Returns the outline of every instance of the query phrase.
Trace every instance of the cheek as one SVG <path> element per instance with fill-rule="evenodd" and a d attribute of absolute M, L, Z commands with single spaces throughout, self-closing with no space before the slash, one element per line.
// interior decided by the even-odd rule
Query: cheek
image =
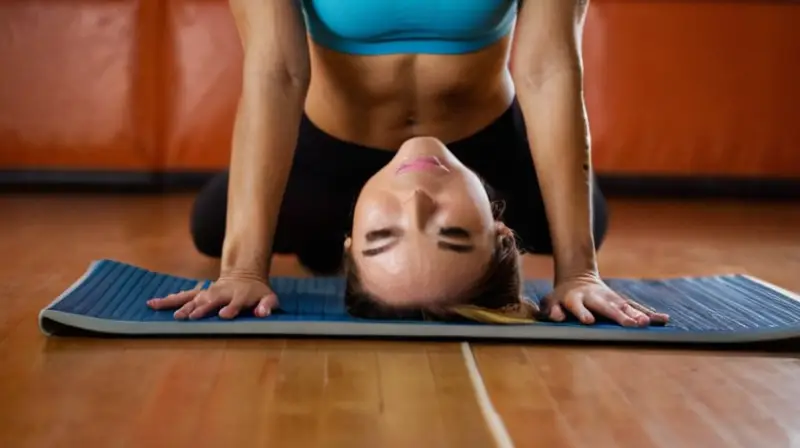
<path fill-rule="evenodd" d="M 371 188 L 368 184 L 362 191 L 357 199 L 354 210 L 352 227 L 354 232 L 357 232 L 364 228 L 385 226 L 397 212 L 397 205 L 391 196 L 379 188 Z"/>
<path fill-rule="evenodd" d="M 474 179 L 466 178 L 447 192 L 447 199 L 451 206 L 462 218 L 470 221 L 473 226 L 486 227 L 494 222 L 492 210 L 492 206 L 485 189 L 478 179 Z"/>

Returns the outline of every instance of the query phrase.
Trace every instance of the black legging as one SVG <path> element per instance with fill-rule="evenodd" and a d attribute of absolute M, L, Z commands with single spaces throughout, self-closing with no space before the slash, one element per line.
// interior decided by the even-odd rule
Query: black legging
<path fill-rule="evenodd" d="M 320 130 L 304 116 L 300 124 L 298 144 L 292 169 L 282 203 L 272 251 L 278 254 L 295 254 L 304 266 L 317 274 L 332 274 L 338 270 L 343 254 L 343 241 L 351 226 L 351 212 L 360 189 L 371 176 L 388 163 L 393 156 L 391 152 L 361 146 L 336 139 Z M 552 254 L 553 248 L 546 214 L 531 156 L 521 113 L 517 101 L 492 124 L 470 137 L 446 145 L 465 164 L 481 176 L 505 204 L 503 221 L 519 235 L 523 249 L 528 253 Z M 225 233 L 227 202 L 228 173 L 224 171 L 211 180 L 196 198 L 191 219 L 191 234 L 197 249 L 208 256 L 220 257 Z M 594 233 L 595 244 L 599 247 L 605 236 L 608 221 L 606 201 L 595 182 L 593 187 Z"/>

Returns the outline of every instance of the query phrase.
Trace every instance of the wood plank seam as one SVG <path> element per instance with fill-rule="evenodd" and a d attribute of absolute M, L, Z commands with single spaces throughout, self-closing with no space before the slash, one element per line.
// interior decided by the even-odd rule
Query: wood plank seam
<path fill-rule="evenodd" d="M 468 342 L 461 342 L 462 353 L 466 366 L 477 400 L 485 421 L 495 441 L 498 448 L 513 448 L 514 446 L 511 438 L 500 415 L 495 409 L 492 403 L 482 378 L 473 354 Z"/>

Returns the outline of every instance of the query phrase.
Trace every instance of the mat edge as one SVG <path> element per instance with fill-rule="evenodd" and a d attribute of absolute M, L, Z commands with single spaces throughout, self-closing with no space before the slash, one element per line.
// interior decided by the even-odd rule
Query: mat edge
<path fill-rule="evenodd" d="M 491 335 L 473 331 L 474 326 L 465 332 L 463 326 L 449 326 L 447 330 L 426 328 L 411 335 L 403 332 L 389 333 L 385 331 L 365 331 L 388 325 L 406 328 L 406 324 L 340 322 L 335 324 L 303 321 L 304 326 L 325 328 L 340 327 L 334 330 L 297 331 L 292 327 L 297 327 L 296 323 L 284 322 L 274 322 L 270 325 L 279 327 L 273 331 L 243 332 L 231 331 L 227 323 L 224 331 L 177 331 L 173 330 L 156 332 L 149 330 L 144 332 L 138 329 L 144 327 L 163 327 L 162 323 L 150 324 L 136 323 L 135 330 L 120 332 L 118 326 L 120 321 L 112 321 L 57 311 L 51 309 L 87 280 L 103 262 L 122 264 L 153 272 L 145 268 L 116 260 L 103 258 L 92 261 L 81 276 L 39 312 L 38 318 L 40 331 L 47 336 L 55 336 L 55 332 L 49 330 L 46 319 L 68 327 L 117 335 L 222 335 L 271 335 L 275 336 L 308 335 L 353 336 L 386 336 L 416 338 L 425 337 L 488 338 L 499 339 L 540 341 L 547 340 L 588 340 L 579 336 L 585 334 L 593 341 L 653 342 L 716 343 L 736 344 L 752 342 L 784 340 L 799 337 L 800 334 L 786 331 L 770 332 L 759 331 L 731 339 L 734 334 L 730 333 L 710 338 L 706 337 L 699 339 L 686 337 L 699 333 L 647 332 L 652 336 L 670 334 L 668 338 L 658 337 L 629 337 L 635 333 L 628 330 L 602 330 L 603 337 L 595 340 L 590 336 L 597 330 L 572 327 L 552 331 L 547 329 L 548 336 L 519 335 L 517 331 L 509 330 L 515 326 L 505 327 L 506 331 L 498 332 L 493 330 Z M 740 273 L 717 274 L 713 277 L 740 276 L 786 297 L 800 302 L 800 295 L 754 276 Z M 192 323 L 193 329 L 222 325 L 218 323 Z M 204 283 L 212 280 L 189 277 L 185 279 Z M 578 333 L 572 336 L 561 336 L 556 333 Z M 88 324 L 75 324 L 76 317 L 79 322 L 87 320 Z M 359 328 L 359 331 L 347 331 L 347 327 Z M 540 327 L 534 332 L 540 332 L 545 329 Z M 682 276 L 676 278 L 699 278 Z M 109 326 L 109 322 L 118 322 Z"/>
<path fill-rule="evenodd" d="M 44 317 L 67 327 L 119 336 L 238 336 L 291 336 L 400 337 L 414 339 L 437 337 L 471 339 L 500 339 L 522 341 L 545 341 L 550 340 L 596 342 L 666 343 L 706 344 L 710 343 L 735 344 L 788 340 L 800 337 L 800 329 L 772 331 L 698 333 L 694 332 L 645 331 L 638 332 L 623 328 L 616 330 L 596 330 L 592 328 L 526 325 L 512 326 L 494 326 L 490 327 L 453 325 L 441 326 L 418 326 L 413 334 L 403 331 L 391 331 L 392 328 L 407 329 L 409 324 L 383 323 L 378 324 L 368 323 L 340 322 L 336 324 L 306 321 L 301 326 L 291 322 L 257 323 L 265 328 L 272 327 L 269 331 L 242 331 L 243 325 L 232 325 L 228 323 L 211 323 L 193 322 L 188 324 L 176 322 L 164 323 L 147 323 L 107 320 L 48 310 Z M 524 327 L 526 332 L 546 332 L 541 336 L 525 335 L 514 329 Z M 603 335 L 599 339 L 592 335 Z M 358 329 L 348 332 L 348 328 Z M 215 330 L 224 327 L 223 331 Z"/>
<path fill-rule="evenodd" d="M 800 294 L 794 292 L 772 283 L 754 276 L 743 274 L 742 273 L 742 277 L 746 278 L 751 281 L 774 291 L 785 296 L 790 299 L 800 302 Z"/>
<path fill-rule="evenodd" d="M 84 273 L 59 295 L 47 305 L 41 309 L 38 315 L 38 322 L 40 331 L 47 336 L 51 336 L 52 334 L 46 330 L 43 319 L 46 317 L 45 313 L 58 303 L 64 299 L 88 279 L 96 269 L 98 265 L 105 260 L 92 260 L 89 264 Z"/>

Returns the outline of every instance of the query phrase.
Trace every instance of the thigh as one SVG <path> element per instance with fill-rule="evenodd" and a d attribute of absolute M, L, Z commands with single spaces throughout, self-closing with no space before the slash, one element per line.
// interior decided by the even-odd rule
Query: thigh
<path fill-rule="evenodd" d="M 316 247 L 318 251 L 325 248 L 340 247 L 348 226 L 349 206 L 354 201 L 346 192 L 338 191 L 313 176 L 306 176 L 294 169 L 291 174 L 282 200 L 272 250 L 275 254 L 296 254 L 307 251 L 309 247 Z M 203 254 L 220 258 L 226 231 L 226 219 L 228 204 L 228 194 L 229 172 L 218 173 L 203 189 L 196 198 L 191 214 L 190 223 L 192 239 L 197 249 Z"/>
<path fill-rule="evenodd" d="M 368 178 L 390 158 L 389 153 L 355 146 L 326 134 L 303 116 L 299 128 L 298 140 L 293 163 L 282 200 L 272 249 L 273 253 L 296 254 L 321 266 L 330 266 L 341 260 L 343 241 L 350 227 L 351 210 L 361 187 Z M 191 216 L 191 233 L 196 246 L 203 254 L 220 257 L 225 235 L 229 175 L 227 171 L 214 177 L 197 196 Z"/>

